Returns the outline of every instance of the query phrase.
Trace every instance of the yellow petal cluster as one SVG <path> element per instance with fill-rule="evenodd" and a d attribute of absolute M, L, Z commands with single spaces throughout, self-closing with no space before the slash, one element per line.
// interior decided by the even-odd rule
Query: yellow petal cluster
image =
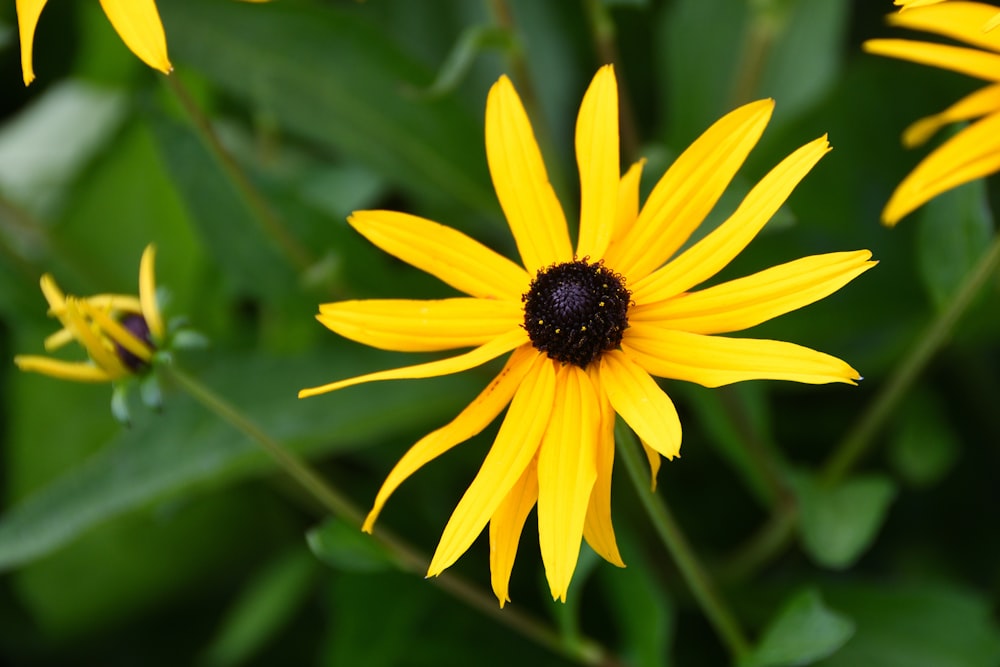
<path fill-rule="evenodd" d="M 971 121 L 969 125 L 927 155 L 894 191 L 882 214 L 883 223 L 891 226 L 934 197 L 960 185 L 997 172 L 1000 168 L 1000 31 L 992 30 L 1000 21 L 1000 14 L 996 6 L 975 2 L 919 0 L 897 0 L 904 10 L 888 17 L 889 24 L 897 27 L 929 33 L 962 42 L 963 46 L 906 39 L 877 39 L 865 41 L 863 48 L 870 53 L 898 58 L 954 71 L 983 80 L 988 84 L 937 114 L 918 120 L 903 132 L 904 143 L 911 147 L 924 143 L 943 126 L 956 122 Z"/>
<path fill-rule="evenodd" d="M 147 65 L 168 74 L 173 69 L 168 58 L 165 34 L 154 0 L 101 0 L 101 5 L 110 22 L 128 48 Z M 25 85 L 31 84 L 35 77 L 33 66 L 33 41 L 39 18 L 48 0 L 16 0 L 21 50 L 22 72 Z"/>
<path fill-rule="evenodd" d="M 876 264 L 867 249 L 801 258 L 742 278 L 700 289 L 747 246 L 829 148 L 825 135 L 803 146 L 775 166 L 751 191 L 727 220 L 693 245 L 688 240 L 720 198 L 769 123 L 774 102 L 759 100 L 732 111 L 707 129 L 668 169 L 640 208 L 641 161 L 620 173 L 617 77 L 607 65 L 597 72 L 580 105 L 575 138 L 581 193 L 578 239 L 574 247 L 562 207 L 551 185 L 526 112 L 511 82 L 504 76 L 490 89 L 486 106 L 486 154 L 492 180 L 520 256 L 519 265 L 456 230 L 413 215 L 383 210 L 354 212 L 349 224 L 379 248 L 443 281 L 465 296 L 432 300 L 353 300 L 320 305 L 319 320 L 332 331 L 357 342 L 396 351 L 470 350 L 440 360 L 348 378 L 299 392 L 302 398 L 378 380 L 424 378 L 460 372 L 510 354 L 498 375 L 455 419 L 422 438 L 407 451 L 387 477 L 363 526 L 369 532 L 393 491 L 423 465 L 481 432 L 507 408 L 493 444 L 445 527 L 427 574 L 434 577 L 455 562 L 488 526 L 493 591 L 502 605 L 509 600 L 508 584 L 526 517 L 536 508 L 539 547 L 552 597 L 565 600 L 583 540 L 610 563 L 623 566 L 612 523 L 611 498 L 615 419 L 618 415 L 639 435 L 655 477 L 661 457 L 678 457 L 683 430 L 675 407 L 654 377 L 688 381 L 712 387 L 752 379 L 782 379 L 808 383 L 856 383 L 858 372 L 838 358 L 788 342 L 718 335 L 742 330 L 824 298 Z M 524 296 L 538 273 L 586 257 L 619 275 L 631 293 L 627 326 L 619 345 L 582 366 L 557 361 L 535 348 L 525 328 Z"/>
<path fill-rule="evenodd" d="M 17 355 L 13 361 L 23 371 L 40 373 L 56 378 L 82 382 L 111 382 L 131 375 L 137 372 L 123 361 L 121 350 L 126 351 L 142 362 L 149 364 L 156 349 L 156 343 L 163 340 L 165 331 L 161 315 L 157 304 L 154 272 L 155 248 L 151 244 L 144 251 L 140 265 L 139 295 L 102 294 L 86 297 L 77 297 L 63 293 L 49 273 L 41 277 L 41 289 L 49 305 L 49 315 L 58 319 L 63 327 L 46 338 L 44 344 L 46 351 L 54 351 L 74 341 L 80 344 L 88 354 L 88 361 L 73 362 L 45 356 Z M 122 318 L 132 315 L 141 317 L 149 331 L 151 341 L 122 325 Z"/>

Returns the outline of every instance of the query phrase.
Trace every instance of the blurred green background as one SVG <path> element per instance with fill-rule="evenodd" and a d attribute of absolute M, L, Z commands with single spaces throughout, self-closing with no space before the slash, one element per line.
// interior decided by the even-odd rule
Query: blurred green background
<path fill-rule="evenodd" d="M 992 183 L 974 183 L 940 197 L 889 231 L 877 219 L 892 189 L 928 149 L 904 150 L 898 138 L 909 122 L 942 109 L 979 84 L 957 75 L 861 54 L 863 39 L 899 35 L 882 24 L 890 0 L 455 0 L 281 1 L 262 6 L 225 0 L 158 0 L 179 88 L 140 63 L 121 42 L 93 0 L 47 6 L 35 37 L 35 83 L 22 87 L 14 3 L 0 10 L 0 356 L 38 352 L 53 327 L 37 282 L 48 271 L 69 293 L 135 292 L 142 248 L 157 243 L 159 282 L 171 291 L 168 314 L 186 314 L 212 345 L 178 361 L 286 445 L 311 459 L 326 477 L 366 509 L 395 460 L 421 435 L 450 419 L 491 378 L 495 365 L 450 378 L 364 386 L 299 402 L 297 389 L 414 360 L 345 342 L 313 320 L 319 303 L 343 298 L 441 296 L 448 289 L 366 244 L 344 221 L 351 209 L 372 207 L 405 210 L 454 226 L 510 256 L 514 248 L 489 181 L 481 135 L 486 91 L 502 72 L 510 74 L 529 107 L 557 191 L 572 220 L 578 196 L 572 141 L 577 105 L 596 68 L 612 57 L 634 121 L 625 154 L 647 157 L 644 190 L 703 129 L 738 104 L 766 95 L 777 99 L 775 119 L 706 226 L 721 221 L 753 183 L 790 151 L 828 131 L 833 148 L 759 237 L 721 277 L 739 276 L 808 254 L 869 248 L 881 264 L 830 298 L 752 330 L 750 335 L 794 341 L 844 358 L 866 376 L 859 388 L 758 382 L 714 390 L 665 381 L 685 424 L 683 458 L 663 465 L 658 486 L 750 635 L 761 640 L 748 665 L 951 667 L 1000 666 L 1000 485 L 1000 283 L 995 275 L 850 469 L 825 486 L 817 478 L 995 237 Z M 441 665 L 574 664 L 569 652 L 551 651 L 468 607 L 418 577 L 393 570 L 358 533 L 332 522 L 248 440 L 173 387 L 160 415 L 133 404 L 133 427 L 121 428 L 108 412 L 110 390 L 20 373 L 0 364 L 0 662 L 19 665 Z M 656 537 L 622 468 L 615 476 L 614 519 L 627 569 L 619 571 L 585 548 L 566 606 L 549 601 L 530 517 L 512 579 L 513 607 L 551 624 L 566 647 L 588 636 L 626 665 L 721 665 L 729 659 Z M 380 521 L 429 553 L 490 443 L 495 428 L 421 470 L 394 495 Z M 452 569 L 488 590 L 488 546 L 483 538 Z"/>

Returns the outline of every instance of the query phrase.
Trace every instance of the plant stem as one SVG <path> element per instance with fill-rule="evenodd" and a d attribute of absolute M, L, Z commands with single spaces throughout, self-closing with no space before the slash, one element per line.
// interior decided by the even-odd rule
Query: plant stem
<path fill-rule="evenodd" d="M 353 502 L 321 478 L 311 466 L 271 437 L 236 408 L 199 381 L 173 365 L 159 367 L 200 404 L 260 445 L 284 471 L 305 489 L 333 515 L 359 529 L 365 514 Z M 535 642 L 580 664 L 607 667 L 618 665 L 618 661 L 600 644 L 592 640 L 575 638 L 572 643 L 566 642 L 553 628 L 534 616 L 512 609 L 501 610 L 494 597 L 460 577 L 446 572 L 430 580 L 435 585 L 477 610 Z M 378 529 L 373 535 L 391 554 L 401 569 L 424 577 L 430 560 L 414 547 L 388 531 Z"/>
<path fill-rule="evenodd" d="M 822 474 L 822 481 L 827 485 L 832 486 L 842 479 L 870 449 L 876 436 L 911 386 L 933 357 L 945 343 L 957 322 L 967 309 L 986 281 L 996 270 L 1000 262 L 1000 233 L 997 233 L 990 246 L 965 278 L 947 307 L 941 311 L 920 337 L 912 350 L 895 370 L 863 415 L 841 441 L 825 464 Z"/>
<path fill-rule="evenodd" d="M 665 502 L 649 490 L 647 476 L 639 452 L 639 443 L 630 430 L 619 422 L 615 429 L 618 448 L 637 493 L 662 542 L 670 553 L 699 605 L 736 662 L 749 653 L 749 644 L 736 618 L 716 588 L 698 559 Z"/>
<path fill-rule="evenodd" d="M 638 158 L 640 150 L 640 143 L 633 105 L 624 80 L 616 38 L 616 29 L 607 7 L 601 0 L 585 0 L 584 3 L 592 37 L 601 64 L 613 64 L 618 78 L 619 100 L 620 130 L 624 165 L 630 164 Z"/>
<path fill-rule="evenodd" d="M 312 254 L 287 228 L 227 149 L 223 146 L 210 122 L 182 82 L 177 73 L 163 78 L 211 152 L 216 158 L 259 222 L 263 230 L 275 243 L 296 270 L 304 271 L 314 264 L 316 259 Z"/>

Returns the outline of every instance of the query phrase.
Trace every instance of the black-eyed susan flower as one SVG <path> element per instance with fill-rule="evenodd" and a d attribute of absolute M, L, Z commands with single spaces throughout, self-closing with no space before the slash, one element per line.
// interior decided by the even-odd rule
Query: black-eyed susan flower
<path fill-rule="evenodd" d="M 114 28 L 128 48 L 148 66 L 168 74 L 172 69 L 168 56 L 165 34 L 154 0 L 101 0 L 101 6 Z M 48 0 L 16 0 L 21 50 L 22 72 L 25 85 L 31 84 L 35 77 L 33 67 L 33 40 L 39 17 Z"/>
<path fill-rule="evenodd" d="M 416 216 L 390 211 L 358 211 L 349 223 L 379 248 L 435 276 L 467 296 L 434 300 L 355 300 L 320 305 L 319 321 L 340 335 L 376 347 L 400 351 L 473 350 L 446 359 L 356 377 L 301 391 L 303 397 L 377 380 L 432 377 L 466 370 L 510 352 L 504 367 L 484 391 L 451 422 L 418 441 L 390 472 L 363 526 L 369 532 L 390 494 L 422 465 L 478 433 L 508 408 L 493 445 L 447 524 L 427 573 L 433 577 L 457 561 L 489 523 L 492 586 L 502 606 L 508 599 L 509 577 L 525 519 L 536 506 L 541 556 L 553 598 L 565 599 L 583 538 L 606 560 L 623 566 L 610 518 L 615 413 L 640 435 L 655 473 L 660 456 L 678 456 L 682 428 L 673 404 L 652 376 L 690 381 L 713 387 L 743 380 L 771 378 L 811 383 L 855 382 L 860 375 L 842 360 L 792 343 L 716 335 L 741 330 L 827 296 L 873 265 L 866 250 L 802 258 L 743 278 L 695 291 L 742 251 L 829 147 L 824 136 L 795 151 L 761 180 L 724 224 L 686 249 L 684 245 L 720 197 L 767 125 L 774 103 L 768 99 L 745 105 L 720 119 L 674 162 L 639 209 L 640 162 L 620 174 L 617 81 L 610 65 L 598 71 L 582 102 L 575 131 L 581 190 L 579 236 L 574 250 L 562 208 L 551 186 L 525 110 L 511 82 L 503 76 L 489 92 L 486 113 L 486 150 L 491 177 L 523 262 L 521 266 L 455 230 Z"/>
<path fill-rule="evenodd" d="M 926 32 L 954 39 L 967 45 L 963 46 L 903 39 L 875 39 L 864 42 L 864 49 L 870 53 L 893 57 L 955 71 L 984 80 L 990 84 L 960 100 L 941 112 L 917 121 L 904 131 L 903 142 L 908 147 L 920 146 L 942 127 L 955 122 L 974 121 L 925 157 L 894 191 L 882 214 L 883 223 L 893 226 L 905 216 L 939 194 L 1000 170 L 1000 31 L 989 29 L 997 23 L 998 11 L 996 6 L 973 2 L 907 2 L 904 10 L 889 16 L 888 21 L 893 26 Z"/>
<path fill-rule="evenodd" d="M 180 327 L 179 319 L 165 326 L 158 303 L 154 269 L 155 247 L 150 244 L 144 251 L 140 263 L 138 296 L 123 294 L 101 294 L 85 297 L 64 294 L 50 274 L 43 275 L 40 282 L 42 291 L 49 305 L 49 315 L 59 320 L 63 327 L 45 339 L 44 346 L 47 351 L 54 351 L 74 341 L 84 348 L 88 359 L 81 361 L 70 361 L 53 357 L 36 355 L 17 355 L 14 360 L 19 369 L 65 380 L 94 383 L 113 382 L 112 413 L 122 422 L 128 422 L 126 395 L 130 379 L 137 378 L 143 382 L 142 391 L 144 401 L 156 407 L 159 403 L 159 389 L 155 377 L 150 371 L 159 363 L 170 360 L 171 349 L 197 346 L 205 343 L 200 334 Z"/>

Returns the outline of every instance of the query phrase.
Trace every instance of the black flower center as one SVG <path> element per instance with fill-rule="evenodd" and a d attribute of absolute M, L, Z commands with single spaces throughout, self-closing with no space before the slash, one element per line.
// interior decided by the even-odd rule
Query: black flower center
<path fill-rule="evenodd" d="M 141 315 L 135 314 L 127 314 L 122 317 L 119 323 L 137 339 L 144 342 L 151 350 L 153 347 L 149 328 L 145 320 Z M 140 371 L 146 368 L 148 364 L 131 352 L 115 342 L 115 350 L 119 358 L 126 367 L 134 372 Z"/>
<path fill-rule="evenodd" d="M 586 258 L 542 268 L 531 283 L 528 292 L 522 295 L 525 317 L 523 325 L 534 347 L 551 358 L 564 363 L 571 363 L 584 368 L 606 351 L 617 348 L 628 325 L 627 314 L 630 303 L 630 292 L 626 289 L 623 277 L 609 270 L 599 261 L 592 264 Z"/>

